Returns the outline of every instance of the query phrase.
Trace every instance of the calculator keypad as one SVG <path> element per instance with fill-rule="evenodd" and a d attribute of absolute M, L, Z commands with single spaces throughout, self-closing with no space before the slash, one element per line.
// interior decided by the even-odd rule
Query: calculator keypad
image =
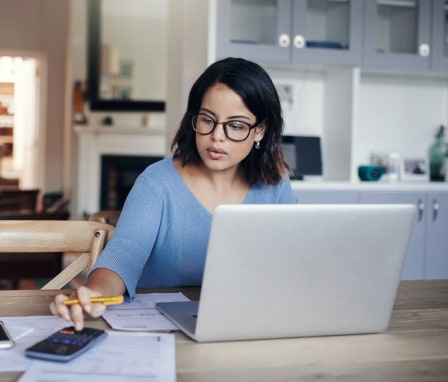
<path fill-rule="evenodd" d="M 62 329 L 43 340 L 28 348 L 26 354 L 31 357 L 59 361 L 67 361 L 91 347 L 94 343 L 107 333 L 103 330 L 89 328 L 85 328 L 80 331 L 76 331 L 73 326 Z"/>

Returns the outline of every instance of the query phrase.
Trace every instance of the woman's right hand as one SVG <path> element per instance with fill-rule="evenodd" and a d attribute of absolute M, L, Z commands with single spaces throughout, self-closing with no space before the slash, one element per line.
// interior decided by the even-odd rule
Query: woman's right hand
<path fill-rule="evenodd" d="M 106 306 L 100 303 L 90 303 L 90 297 L 97 297 L 101 296 L 101 293 L 93 290 L 85 286 L 80 286 L 76 292 L 69 296 L 62 294 L 58 294 L 50 305 L 50 310 L 53 315 L 59 316 L 68 321 L 72 320 L 76 330 L 82 330 L 84 326 L 84 320 L 85 316 L 95 317 L 99 317 L 106 311 Z M 70 306 L 64 304 L 63 301 L 69 298 L 75 298 L 79 300 L 79 304 L 75 304 Z"/>

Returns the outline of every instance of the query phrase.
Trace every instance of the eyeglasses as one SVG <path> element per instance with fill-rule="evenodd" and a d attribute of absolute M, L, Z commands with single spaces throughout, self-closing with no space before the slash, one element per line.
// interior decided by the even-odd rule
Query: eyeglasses
<path fill-rule="evenodd" d="M 192 125 L 194 130 L 197 134 L 204 135 L 208 135 L 212 133 L 218 124 L 222 124 L 223 126 L 224 132 L 227 138 L 233 141 L 243 141 L 247 139 L 250 133 L 250 130 L 257 126 L 259 124 L 251 125 L 248 123 L 242 121 L 236 120 L 231 120 L 224 122 L 217 122 L 212 118 L 206 115 L 202 114 L 197 114 L 192 117 Z"/>

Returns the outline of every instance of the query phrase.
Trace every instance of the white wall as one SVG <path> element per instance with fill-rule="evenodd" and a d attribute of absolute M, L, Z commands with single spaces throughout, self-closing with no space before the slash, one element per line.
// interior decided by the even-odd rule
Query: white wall
<path fill-rule="evenodd" d="M 276 85 L 280 88 L 286 85 L 292 89 L 290 102 L 282 102 L 285 124 L 285 134 L 317 135 L 322 137 L 323 144 L 324 180 L 357 180 L 357 166 L 370 163 L 371 152 L 388 153 L 397 153 L 401 159 L 423 158 L 428 162 L 428 151 L 440 124 L 448 125 L 448 78 L 421 73 L 407 74 L 366 72 L 361 68 L 336 68 L 312 69 L 308 67 L 280 68 L 267 68 Z"/>
<path fill-rule="evenodd" d="M 190 0 L 188 1 L 170 1 L 168 33 L 168 57 L 167 102 L 166 106 L 167 120 L 167 143 L 166 152 L 168 153 L 173 138 L 180 124 L 181 119 L 185 111 L 189 92 L 193 83 L 200 74 L 209 64 L 209 42 L 210 36 L 208 22 L 210 3 L 202 0 Z"/>
<path fill-rule="evenodd" d="M 448 81 L 444 79 L 421 76 L 401 76 L 364 74 L 361 79 L 360 110 L 359 125 L 355 127 L 359 133 L 359 145 L 355 151 L 356 160 L 362 163 L 368 161 L 369 151 L 381 151 L 396 152 L 403 157 L 414 158 L 427 158 L 430 145 L 434 142 L 435 131 L 440 124 L 446 124 L 448 120 L 447 113 Z"/>

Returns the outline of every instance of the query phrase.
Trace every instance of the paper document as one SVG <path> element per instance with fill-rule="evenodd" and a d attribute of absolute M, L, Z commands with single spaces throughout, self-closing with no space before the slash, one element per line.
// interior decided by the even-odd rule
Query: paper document
<path fill-rule="evenodd" d="M 34 330 L 32 327 L 28 327 L 18 326 L 13 325 L 7 328 L 10 334 L 14 341 L 16 341 L 25 336 L 29 334 Z"/>
<path fill-rule="evenodd" d="M 31 360 L 25 357 L 24 353 L 26 348 L 39 341 L 47 337 L 51 334 L 64 327 L 72 325 L 61 318 L 53 316 L 29 316 L 27 317 L 4 317 L 0 318 L 4 323 L 6 327 L 15 341 L 15 346 L 10 349 L 0 350 L 0 372 L 15 371 L 23 371 L 30 365 Z"/>
<path fill-rule="evenodd" d="M 108 331 L 107 337 L 85 353 L 67 363 L 63 363 L 35 360 L 18 381 L 23 382 L 50 381 L 78 382 L 80 381 L 111 382 L 147 381 L 154 382 L 175 382 L 176 378 L 175 351 L 175 335 L 162 333 L 135 333 Z"/>
<path fill-rule="evenodd" d="M 103 317 L 113 329 L 131 331 L 170 331 L 177 330 L 177 327 L 166 318 L 155 308 L 155 303 L 160 302 L 189 301 L 190 300 L 181 293 L 150 293 L 146 294 L 137 294 L 132 302 L 128 302 L 118 305 L 109 306 Z"/>

